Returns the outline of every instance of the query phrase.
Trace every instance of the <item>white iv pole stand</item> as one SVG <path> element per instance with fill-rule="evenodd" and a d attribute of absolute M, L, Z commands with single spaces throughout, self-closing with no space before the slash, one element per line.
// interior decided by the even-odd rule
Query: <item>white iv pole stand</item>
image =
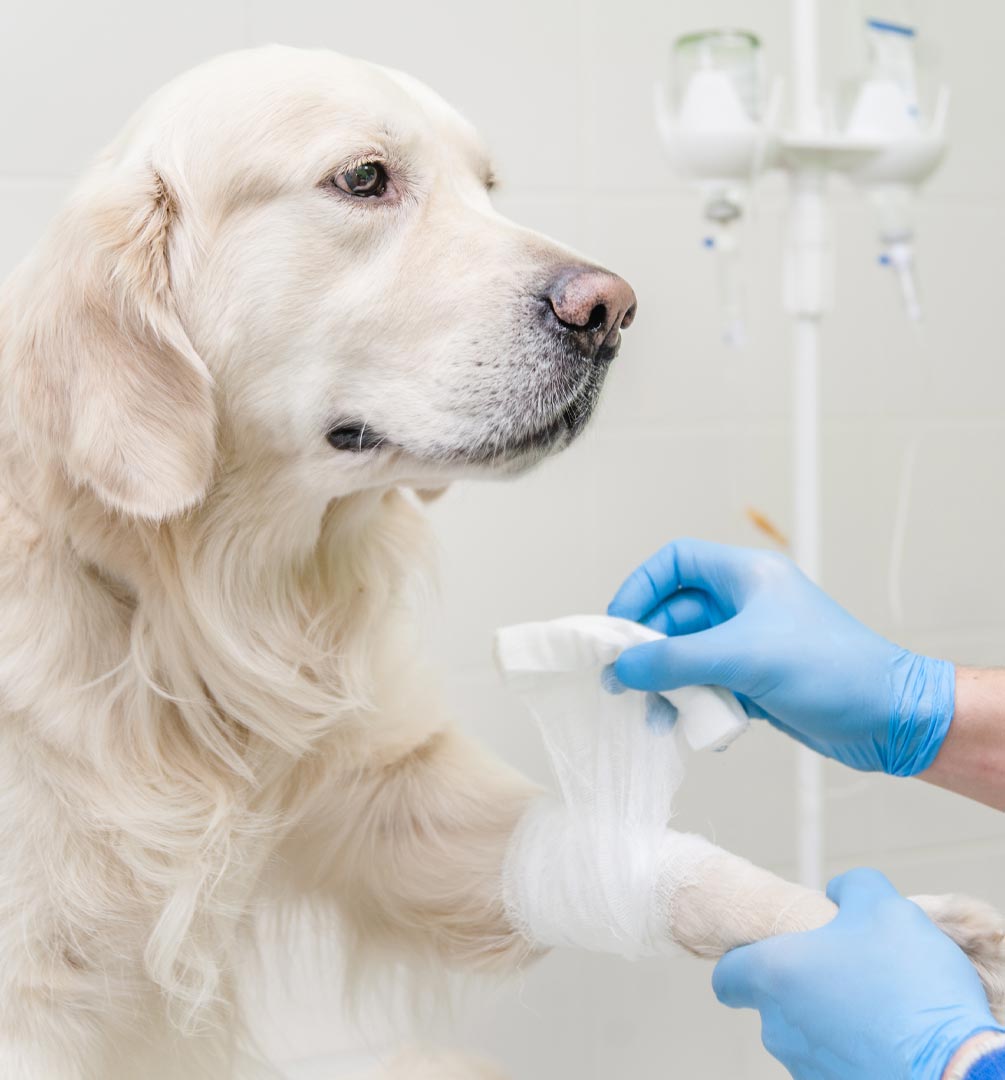
<path fill-rule="evenodd" d="M 906 130 L 886 115 L 839 135 L 826 130 L 821 104 L 819 0 L 792 0 L 792 69 L 795 129 L 780 138 L 781 164 L 790 174 L 791 193 L 789 239 L 785 262 L 784 306 L 793 319 L 793 424 L 794 558 L 809 578 L 818 581 L 821 568 L 821 456 L 820 349 L 822 319 L 833 307 L 833 256 L 825 197 L 829 173 L 844 172 L 866 189 L 893 192 L 894 206 L 905 190 L 914 190 L 937 169 L 945 154 L 949 91 L 943 86 L 931 120 L 922 126 L 916 101 L 912 101 Z M 824 820 L 823 760 L 805 747 L 797 748 L 796 803 L 797 873 L 802 884 L 816 888 L 823 886 Z M 902 292 L 910 318 L 920 318 L 913 272 L 913 230 L 904 214 L 888 210 L 882 217 L 881 235 L 888 265 L 900 267 Z M 877 108 L 891 88 L 881 81 L 864 86 L 862 95 Z M 913 37 L 914 30 L 885 24 L 885 30 Z"/>
<path fill-rule="evenodd" d="M 789 227 L 784 264 L 784 307 L 793 320 L 793 556 L 808 577 L 818 581 L 821 568 L 821 477 L 820 342 L 823 316 L 833 308 L 833 258 L 826 200 L 829 174 L 844 173 L 865 191 L 875 194 L 882 210 L 880 235 L 886 264 L 897 270 L 909 315 L 916 320 L 920 313 L 913 277 L 914 235 L 905 201 L 935 171 L 945 154 L 948 90 L 943 88 L 931 119 L 923 118 L 915 93 L 881 72 L 863 83 L 851 118 L 842 132 L 825 125 L 821 102 L 819 0 L 791 0 L 793 130 L 778 130 L 780 95 L 777 87 L 761 120 L 749 115 L 727 74 L 704 67 L 692 77 L 686 102 L 671 110 L 664 87 L 657 87 L 656 120 L 673 167 L 706 192 L 706 220 L 719 226 L 719 249 L 732 263 L 735 239 L 724 232 L 742 213 L 743 194 L 763 172 L 780 167 L 790 175 Z M 819 888 L 823 880 L 823 760 L 806 748 L 797 748 L 796 835 L 798 878 L 807 886 Z M 869 27 L 902 40 L 914 38 L 913 28 L 870 20 Z M 731 320 L 726 339 L 737 345 L 742 339 L 731 298 L 726 298 Z M 751 34 L 726 31 L 737 37 L 758 44 Z"/>
<path fill-rule="evenodd" d="M 820 424 L 820 345 L 822 317 L 831 304 L 831 268 L 825 199 L 826 171 L 820 163 L 809 159 L 793 166 L 791 177 L 790 244 L 786 260 L 785 307 L 793 319 L 793 415 L 794 507 L 793 556 L 809 578 L 818 581 L 821 563 Z M 792 62 L 796 136 L 810 142 L 824 133 L 820 104 L 818 0 L 792 0 Z M 797 877 L 803 885 L 819 889 L 823 880 L 823 759 L 804 746 L 797 747 L 796 806 Z"/>

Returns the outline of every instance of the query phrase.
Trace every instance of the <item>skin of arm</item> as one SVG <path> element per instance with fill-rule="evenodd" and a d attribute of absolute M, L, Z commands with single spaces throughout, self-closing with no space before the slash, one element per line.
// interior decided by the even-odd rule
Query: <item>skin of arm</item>
<path fill-rule="evenodd" d="M 926 782 L 962 795 L 1001 811 L 1005 811 L 1005 670 L 958 667 L 956 673 L 956 694 L 954 715 L 946 737 L 932 765 L 919 775 Z"/>

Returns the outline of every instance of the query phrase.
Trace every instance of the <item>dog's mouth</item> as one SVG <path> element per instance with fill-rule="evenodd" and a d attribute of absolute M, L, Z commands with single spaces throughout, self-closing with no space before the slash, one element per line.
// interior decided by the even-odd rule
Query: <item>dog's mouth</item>
<path fill-rule="evenodd" d="M 454 452 L 453 457 L 469 464 L 491 464 L 520 463 L 565 448 L 583 431 L 592 416 L 602 388 L 604 377 L 602 369 L 598 368 L 557 408 L 550 419 L 502 438 L 497 436 L 483 441 L 473 447 Z"/>
<path fill-rule="evenodd" d="M 443 446 L 410 450 L 415 456 L 447 464 L 490 465 L 518 464 L 564 448 L 581 433 L 592 416 L 604 382 L 604 368 L 598 365 L 567 398 L 556 406 L 550 418 L 527 427 L 503 433 L 491 432 L 474 444 L 453 447 Z M 326 440 L 333 449 L 356 456 L 368 455 L 381 449 L 409 452 L 410 448 L 363 420 L 340 420 L 326 431 Z"/>

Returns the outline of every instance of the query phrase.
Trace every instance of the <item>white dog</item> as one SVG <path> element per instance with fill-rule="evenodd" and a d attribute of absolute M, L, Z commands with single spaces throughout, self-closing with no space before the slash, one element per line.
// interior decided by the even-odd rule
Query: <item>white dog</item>
<path fill-rule="evenodd" d="M 472 129 L 431 92 L 405 76 L 324 52 L 272 48 L 226 56 L 185 75 L 153 97 L 91 171 L 37 250 L 0 294 L 0 359 L 5 410 L 0 415 L 0 693 L 0 1080 L 108 1080 L 250 1076 L 265 1070 L 240 1054 L 233 974 L 261 909 L 299 899 L 337 910 L 349 946 L 481 969 L 511 969 L 532 951 L 508 923 L 500 899 L 500 864 L 533 788 L 452 730 L 414 641 L 412 614 L 425 572 L 423 514 L 405 489 L 437 488 L 462 476 L 518 472 L 568 443 L 586 421 L 636 299 L 627 284 L 555 243 L 502 219 L 489 204 L 490 168 Z M 833 914 L 828 902 L 721 852 L 678 899 L 672 935 L 707 956 L 781 929 L 818 925 Z M 1001 959 L 997 921 L 973 901 L 931 901 L 930 908 L 975 958 L 994 992 Z"/>

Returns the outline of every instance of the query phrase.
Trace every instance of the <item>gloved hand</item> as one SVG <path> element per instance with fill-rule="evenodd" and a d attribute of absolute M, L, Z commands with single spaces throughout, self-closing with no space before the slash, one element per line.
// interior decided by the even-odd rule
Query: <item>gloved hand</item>
<path fill-rule="evenodd" d="M 761 1014 L 763 1044 L 799 1080 L 939 1080 L 958 1047 L 982 1030 L 1003 1030 L 991 1014 L 979 975 L 959 947 L 939 930 L 916 904 L 901 897 L 881 873 L 861 868 L 832 880 L 827 894 L 840 908 L 830 925 L 805 933 L 779 936 L 726 953 L 714 970 L 713 987 L 720 1002 L 734 1008 L 755 1007 Z"/>
<path fill-rule="evenodd" d="M 953 719 L 956 671 L 951 663 L 920 656 L 894 645 L 862 625 L 807 579 L 790 560 L 769 552 L 736 548 L 693 540 L 681 540 L 668 545 L 630 575 L 607 610 L 610 615 L 638 621 L 668 635 L 667 639 L 626 650 L 614 665 L 617 679 L 633 689 L 660 691 L 688 685 L 719 685 L 734 691 L 752 716 L 760 716 L 811 748 L 856 769 L 905 776 L 924 771 L 934 760 Z"/>

